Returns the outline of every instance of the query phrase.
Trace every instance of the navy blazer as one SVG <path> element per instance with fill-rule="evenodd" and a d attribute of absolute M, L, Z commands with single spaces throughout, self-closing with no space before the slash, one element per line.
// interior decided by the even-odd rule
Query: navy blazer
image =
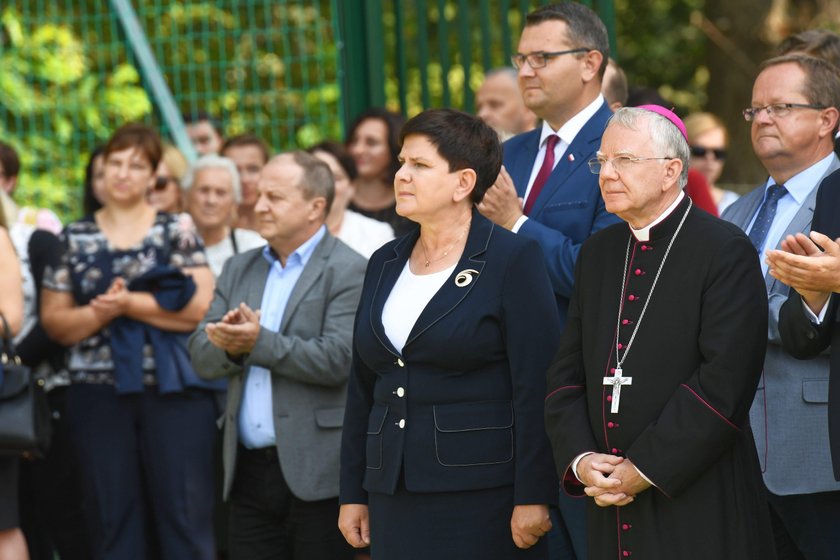
<path fill-rule="evenodd" d="M 543 251 L 553 287 L 562 324 L 565 324 L 569 300 L 573 292 L 575 263 L 582 243 L 593 233 L 620 221 L 618 217 L 606 211 L 600 192 L 597 175 L 591 173 L 587 164 L 599 148 L 602 136 L 612 112 L 605 101 L 576 136 L 561 159 L 555 166 L 533 207 L 528 220 L 523 224 L 518 234 L 537 240 Z M 504 145 L 504 166 L 511 176 L 520 198 L 524 196 L 538 151 L 541 128 L 510 138 Z"/>
<path fill-rule="evenodd" d="M 394 493 L 402 470 L 406 489 L 413 492 L 453 492 L 513 485 L 516 504 L 555 503 L 558 485 L 541 411 L 545 393 L 545 374 L 561 331 L 543 259 L 538 244 L 496 226 L 475 212 L 464 252 L 453 273 L 430 301 L 415 324 L 401 353 L 387 338 L 381 319 L 383 307 L 419 236 L 416 231 L 386 244 L 370 258 L 355 326 L 354 352 L 342 442 L 340 498 L 343 503 L 367 503 L 367 492 Z"/>
<path fill-rule="evenodd" d="M 782 305 L 779 318 L 779 329 L 784 348 L 793 356 L 800 359 L 811 359 L 830 348 L 830 372 L 826 389 L 829 444 L 832 462 L 834 479 L 840 482 L 840 296 L 836 293 L 832 293 L 824 321 L 819 325 L 813 324 L 805 313 L 801 297 L 795 290 L 791 290 L 789 299 Z M 822 233 L 833 239 L 840 237 L 840 170 L 836 170 L 821 182 L 817 195 L 811 230 Z"/>

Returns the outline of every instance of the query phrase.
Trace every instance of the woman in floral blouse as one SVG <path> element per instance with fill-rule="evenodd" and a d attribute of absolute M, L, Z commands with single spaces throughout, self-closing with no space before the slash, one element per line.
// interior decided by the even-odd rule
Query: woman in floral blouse
<path fill-rule="evenodd" d="M 71 347 L 69 365 L 71 381 L 66 400 L 66 419 L 81 471 L 88 529 L 95 559 L 143 560 L 147 557 L 214 559 L 212 524 L 214 487 L 215 401 L 212 389 L 200 381 L 184 358 L 182 339 L 195 328 L 211 301 L 213 282 L 200 241 L 192 230 L 183 227 L 175 216 L 157 212 L 146 200 L 162 154 L 158 134 L 143 125 L 129 124 L 119 129 L 104 148 L 105 178 L 103 207 L 88 217 L 67 226 L 61 237 L 65 249 L 60 265 L 45 272 L 41 311 L 42 324 L 53 339 Z M 147 519 L 152 519 L 161 550 L 146 551 Z"/>

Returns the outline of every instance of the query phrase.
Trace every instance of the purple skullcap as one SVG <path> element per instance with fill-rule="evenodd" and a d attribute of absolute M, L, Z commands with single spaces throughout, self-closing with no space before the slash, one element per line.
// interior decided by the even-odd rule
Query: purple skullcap
<path fill-rule="evenodd" d="M 684 138 L 688 141 L 687 132 L 685 126 L 680 118 L 672 111 L 659 105 L 651 104 L 638 106 L 637 108 L 654 112 L 664 117 L 673 123 L 680 131 Z"/>

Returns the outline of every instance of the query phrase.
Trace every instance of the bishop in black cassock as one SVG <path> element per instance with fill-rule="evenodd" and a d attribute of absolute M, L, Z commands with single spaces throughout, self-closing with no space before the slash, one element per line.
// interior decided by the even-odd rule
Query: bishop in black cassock
<path fill-rule="evenodd" d="M 620 110 L 608 126 L 592 172 L 600 171 L 600 184 L 607 208 L 628 222 L 601 230 L 584 243 L 578 261 L 567 326 L 548 376 L 546 424 L 565 491 L 588 499 L 588 542 L 591 559 L 766 559 L 775 557 L 763 489 L 748 413 L 764 361 L 767 326 L 767 299 L 758 259 L 751 242 L 739 229 L 696 208 L 680 189 L 688 153 L 681 122 L 672 112 L 658 107 Z"/>

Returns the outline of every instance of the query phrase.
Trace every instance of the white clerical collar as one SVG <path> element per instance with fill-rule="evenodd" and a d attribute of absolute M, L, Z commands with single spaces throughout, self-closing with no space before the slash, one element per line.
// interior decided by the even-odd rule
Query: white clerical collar
<path fill-rule="evenodd" d="M 630 227 L 631 231 L 636 239 L 641 242 L 647 242 L 650 238 L 650 230 L 663 221 L 674 211 L 686 195 L 681 189 L 678 196 L 672 204 L 650 224 L 638 230 Z"/>
<path fill-rule="evenodd" d="M 604 101 L 603 95 L 599 93 L 595 100 L 570 119 L 556 131 L 551 128 L 547 121 L 543 121 L 540 139 L 540 147 L 543 146 L 548 136 L 553 135 L 559 136 L 561 141 L 568 145 L 570 145 L 579 132 L 590 119 L 600 108 Z"/>

